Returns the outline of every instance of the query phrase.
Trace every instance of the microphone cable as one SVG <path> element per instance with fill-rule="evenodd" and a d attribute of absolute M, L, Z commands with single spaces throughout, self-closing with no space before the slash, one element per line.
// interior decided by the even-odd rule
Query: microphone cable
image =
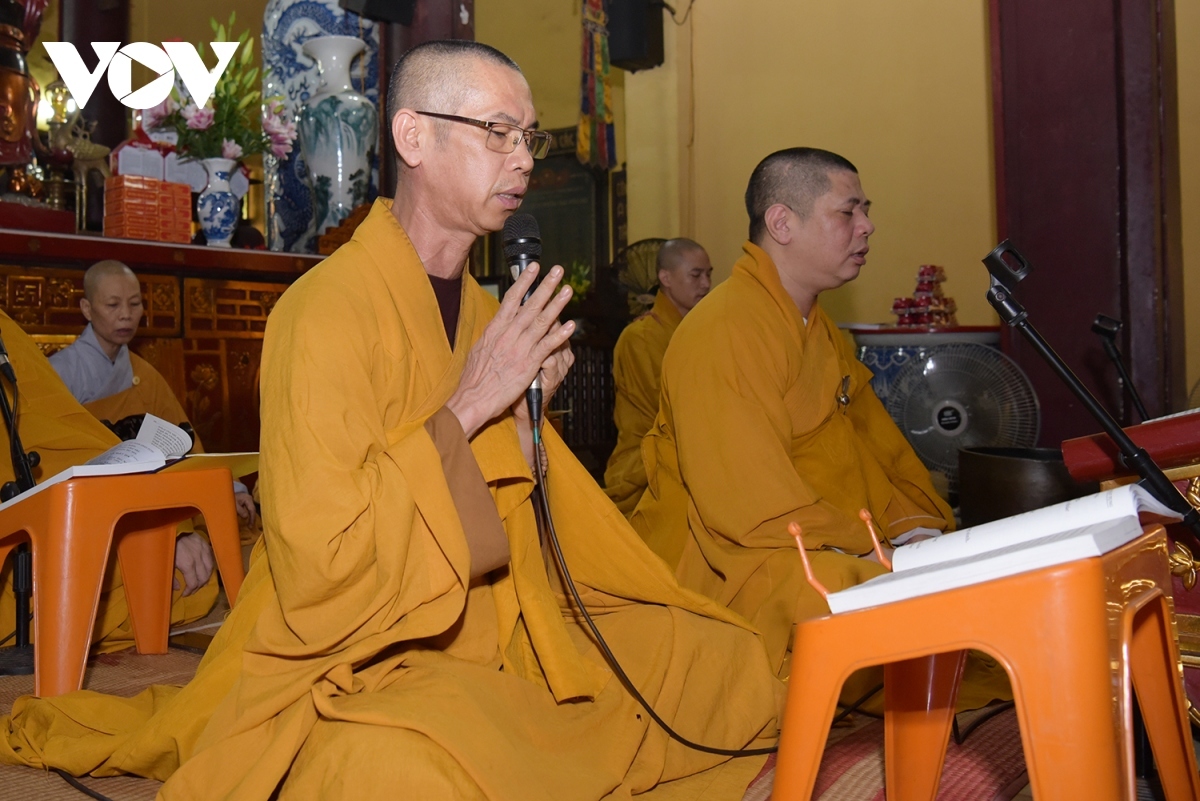
<path fill-rule="evenodd" d="M 542 442 L 540 433 L 541 407 L 541 391 L 538 387 L 535 395 L 533 390 L 528 391 L 527 397 L 533 422 L 534 468 L 537 484 L 534 490 L 542 513 L 537 516 L 539 524 L 544 520 L 545 528 L 557 566 L 570 595 L 609 665 L 627 691 L 669 737 L 690 749 L 710 754 L 733 757 L 764 756 L 778 752 L 778 745 L 763 748 L 741 749 L 720 748 L 696 743 L 679 734 L 660 716 L 643 696 L 623 669 L 584 605 L 566 563 L 553 521 L 549 501 L 545 473 L 542 466 L 541 453 Z"/>

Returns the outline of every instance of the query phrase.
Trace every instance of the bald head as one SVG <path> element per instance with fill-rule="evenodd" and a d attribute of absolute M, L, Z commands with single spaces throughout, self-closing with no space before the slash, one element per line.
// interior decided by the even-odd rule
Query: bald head
<path fill-rule="evenodd" d="M 685 315 L 710 291 L 712 267 L 708 255 L 702 246 L 690 239 L 678 238 L 667 241 L 660 249 L 657 256 L 657 266 L 660 289 L 675 306 L 681 315 Z"/>
<path fill-rule="evenodd" d="M 91 266 L 85 273 L 83 282 L 85 298 L 93 304 L 97 303 L 102 286 L 107 283 L 106 279 L 113 277 L 125 279 L 124 285 L 128 286 L 130 281 L 134 287 L 138 287 L 138 280 L 135 274 L 122 262 L 115 260 L 103 260 Z"/>
<path fill-rule="evenodd" d="M 456 114 L 474 89 L 469 73 L 477 62 L 493 63 L 520 73 L 518 65 L 499 50 L 479 42 L 463 40 L 441 40 L 423 43 L 405 53 L 394 66 L 388 89 L 387 112 L 389 123 L 401 108 L 447 114 Z M 451 123 L 439 121 L 437 128 L 441 139 Z"/>
<path fill-rule="evenodd" d="M 93 332 L 101 347 L 110 359 L 115 359 L 119 349 L 134 339 L 144 311 L 139 279 L 124 263 L 113 260 L 104 260 L 87 269 L 84 278 L 84 297 L 79 304 L 84 317 L 91 323 Z"/>
<path fill-rule="evenodd" d="M 761 245 L 766 232 L 764 216 L 769 208 L 777 204 L 787 205 L 802 219 L 806 219 L 812 212 L 815 200 L 831 190 L 830 172 L 844 171 L 857 174 L 857 168 L 845 158 L 831 152 L 814 148 L 797 147 L 778 151 L 768 156 L 760 162 L 752 173 L 745 195 L 746 208 L 750 219 L 749 240 Z"/>

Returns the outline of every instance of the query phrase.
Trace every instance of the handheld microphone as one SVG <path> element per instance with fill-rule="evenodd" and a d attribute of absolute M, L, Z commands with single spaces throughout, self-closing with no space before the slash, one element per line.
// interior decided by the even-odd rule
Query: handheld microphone
<path fill-rule="evenodd" d="M 17 382 L 15 372 L 13 368 L 5 345 L 1 336 L 0 339 L 0 372 L 11 384 L 15 386 Z"/>
<path fill-rule="evenodd" d="M 505 223 L 502 235 L 502 242 L 505 259 L 514 280 L 534 262 L 540 263 L 542 256 L 542 245 L 540 237 L 540 229 L 535 218 L 528 214 L 514 214 Z M 534 427 L 534 436 L 537 438 L 542 410 L 542 391 L 539 372 L 526 392 L 526 397 Z M 536 286 L 536 281 L 523 298 L 522 303 L 528 300 Z M 539 282 L 543 276 L 539 275 Z"/>

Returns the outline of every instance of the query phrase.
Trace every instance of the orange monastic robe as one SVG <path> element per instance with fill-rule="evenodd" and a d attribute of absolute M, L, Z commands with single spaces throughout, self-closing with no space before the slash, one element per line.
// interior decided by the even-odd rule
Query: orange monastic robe
<path fill-rule="evenodd" d="M 129 356 L 133 371 L 133 385 L 118 393 L 86 403 L 84 407 L 99 419 L 114 423 L 130 415 L 150 414 L 177 425 L 183 422 L 190 422 L 178 398 L 159 371 L 137 354 L 130 352 Z M 196 433 L 193 437 L 193 453 L 205 453 L 200 437 Z"/>
<path fill-rule="evenodd" d="M 954 524 L 950 508 L 934 491 L 927 472 L 870 388 L 871 372 L 855 358 L 838 329 L 817 304 L 806 321 L 781 284 L 776 267 L 764 251 L 748 242 L 730 277 L 692 310 L 679 326 L 664 361 L 660 413 L 644 445 L 650 487 L 631 519 L 636 529 L 675 568 L 682 584 L 717 600 L 747 618 L 763 632 L 773 666 L 785 676 L 793 622 L 828 612 L 821 597 L 807 585 L 787 523 L 799 522 L 820 578 L 831 591 L 851 586 L 883 570 L 877 564 L 856 557 L 871 550 L 869 534 L 857 514 L 867 507 L 888 536 L 920 526 L 945 530 Z"/>
<path fill-rule="evenodd" d="M 261 476 L 265 531 L 239 600 L 192 683 L 180 691 L 155 688 L 132 700 L 82 693 L 48 702 L 25 698 L 16 703 L 0 759 L 39 765 L 49 760 L 99 775 L 130 771 L 165 779 L 183 762 L 161 791 L 165 800 L 302 798 L 619 799 L 653 790 L 700 792 L 734 772 L 730 798 L 739 798 L 762 760 L 725 761 L 670 744 L 611 674 L 548 573 L 531 500 L 533 485 L 511 415 L 492 421 L 469 444 L 508 541 L 511 563 L 471 581 L 468 542 L 427 421 L 453 394 L 470 349 L 495 311 L 495 301 L 465 276 L 454 351 L 448 345 L 431 285 L 413 246 L 382 200 L 345 246 L 289 288 L 271 314 L 263 352 Z M 774 733 L 780 691 L 758 637 L 726 609 L 681 587 L 547 426 L 548 490 L 566 560 L 597 623 L 635 682 L 666 718 L 692 739 L 736 748 Z"/>
<path fill-rule="evenodd" d="M 0 311 L 0 329 L 18 379 L 20 390 L 19 432 L 24 448 L 39 453 L 40 463 L 33 477 L 39 482 L 72 466 L 81 464 L 117 444 L 120 440 L 74 398 L 38 346 L 10 317 Z M 105 586 L 100 599 L 93 636 L 98 651 L 107 653 L 134 645 L 127 605 L 114 549 L 111 554 Z M 206 586 L 186 598 L 179 589 L 174 593 L 171 617 L 172 624 L 181 624 L 201 617 L 212 608 L 218 590 L 215 575 Z M 15 607 L 12 589 L 12 562 L 10 558 L 0 573 L 3 586 L 0 590 L 0 638 L 7 636 L 14 628 Z M 0 425 L 0 483 L 12 480 L 14 474 L 8 454 L 8 431 Z"/>
<path fill-rule="evenodd" d="M 615 390 L 614 422 L 617 428 L 617 444 L 609 459 L 605 475 L 605 492 L 625 515 L 631 514 L 645 490 L 647 482 L 641 450 L 642 439 L 652 425 L 658 410 L 662 361 L 671 338 L 682 319 L 678 309 L 660 289 L 651 310 L 629 324 L 620 335 L 614 350 L 613 371 Z"/>

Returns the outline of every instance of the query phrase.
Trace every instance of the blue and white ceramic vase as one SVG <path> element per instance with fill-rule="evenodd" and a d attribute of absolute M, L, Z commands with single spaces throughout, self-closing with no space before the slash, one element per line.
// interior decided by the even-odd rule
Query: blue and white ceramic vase
<path fill-rule="evenodd" d="M 302 52 L 303 44 L 314 38 L 335 35 L 356 37 L 366 42 L 366 51 L 351 65 L 351 85 L 373 103 L 379 103 L 380 64 L 380 25 L 340 6 L 338 0 L 268 0 L 264 11 L 262 41 L 264 103 L 282 103 L 284 116 L 296 120 L 304 104 L 318 91 L 319 80 L 317 63 Z M 295 145 L 289 154 L 278 159 L 270 153 L 264 155 L 264 191 L 268 248 L 275 251 L 316 252 L 316 238 L 311 195 L 307 179 L 308 172 L 300 145 Z M 377 152 L 372 164 L 368 201 L 377 194 L 379 158 Z"/>
<path fill-rule="evenodd" d="M 200 193 L 197 203 L 197 212 L 200 225 L 209 246 L 228 248 L 238 220 L 240 203 L 230 186 L 230 179 L 239 164 L 236 160 L 223 158 L 208 158 L 201 161 L 208 176 L 207 187 Z"/>
<path fill-rule="evenodd" d="M 344 36 L 327 36 L 307 40 L 302 52 L 318 62 L 322 81 L 320 88 L 301 108 L 297 125 L 300 145 L 307 168 L 312 200 L 314 233 L 319 236 L 340 223 L 358 206 L 368 202 L 371 164 L 378 135 L 378 112 L 371 101 L 353 88 L 350 82 L 350 64 L 367 46 L 361 39 Z"/>

